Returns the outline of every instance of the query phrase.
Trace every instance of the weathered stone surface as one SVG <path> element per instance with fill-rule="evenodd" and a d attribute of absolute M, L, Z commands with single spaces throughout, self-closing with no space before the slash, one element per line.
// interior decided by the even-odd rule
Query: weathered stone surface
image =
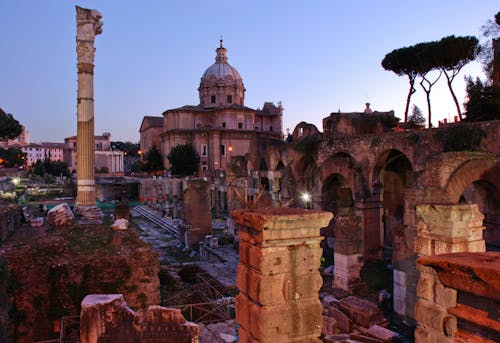
<path fill-rule="evenodd" d="M 242 264 L 247 264 L 264 275 L 271 275 L 289 272 L 292 268 L 296 273 L 305 273 L 311 271 L 316 271 L 319 267 L 319 263 L 322 252 L 319 246 L 320 239 L 315 239 L 309 238 L 306 242 L 295 242 L 294 246 L 292 241 L 282 241 L 283 246 L 263 247 L 251 244 L 244 240 L 240 240 L 240 260 Z M 296 262 L 301 260 L 301 264 Z"/>
<path fill-rule="evenodd" d="M 441 282 L 445 286 L 492 299 L 500 300 L 500 252 L 473 253 L 475 254 L 466 253 L 450 254 L 446 255 L 421 257 L 416 261 L 422 265 L 434 268 L 437 272 L 438 277 Z"/>
<path fill-rule="evenodd" d="M 388 343 L 392 342 L 394 338 L 398 336 L 398 334 L 397 333 L 393 331 L 378 325 L 374 325 L 370 327 L 364 333 L 364 334 L 377 339 L 384 343 Z"/>
<path fill-rule="evenodd" d="M 332 307 L 327 310 L 327 316 L 335 319 L 337 326 L 342 332 L 347 333 L 351 333 L 353 329 L 353 325 L 352 320 L 348 317 L 341 311 L 334 307 Z"/>
<path fill-rule="evenodd" d="M 322 278 L 318 272 L 309 272 L 302 274 L 289 275 L 285 273 L 273 275 L 263 275 L 253 269 L 240 264 L 237 270 L 237 284 L 241 292 L 248 295 L 252 299 L 263 305 L 276 305 L 290 300 L 294 300 L 311 297 L 317 298 L 317 294 L 322 285 Z"/>
<path fill-rule="evenodd" d="M 300 239 L 313 238 L 317 239 L 319 235 L 319 228 L 327 226 L 329 221 L 333 215 L 327 212 L 311 210 L 307 211 L 299 209 L 287 208 L 277 208 L 273 209 L 258 210 L 253 212 L 246 212 L 242 210 L 236 210 L 231 213 L 234 218 L 235 222 L 241 225 L 240 232 L 240 240 L 245 240 L 252 243 L 259 243 L 263 247 L 272 246 L 275 241 L 280 241 L 288 239 Z"/>
<path fill-rule="evenodd" d="M 200 331 L 200 327 L 193 323 L 187 322 L 182 315 L 179 309 L 175 309 L 158 306 L 152 306 L 136 312 L 129 308 L 121 294 L 92 294 L 86 296 L 82 302 L 82 309 L 80 317 L 80 338 L 82 343 L 105 343 L 109 342 L 152 343 L 156 342 L 175 343 L 198 343 L 198 338 Z"/>
<path fill-rule="evenodd" d="M 431 303 L 419 301 L 415 306 L 414 312 L 415 318 L 419 323 L 425 327 L 430 327 L 436 330 L 440 331 L 445 335 L 444 329 L 448 321 L 452 321 L 453 319 L 444 308 Z M 455 326 L 454 330 L 456 331 L 456 319 L 455 322 Z M 452 329 L 447 331 L 452 332 Z M 450 334 L 446 336 L 452 336 Z"/>
<path fill-rule="evenodd" d="M 417 227 L 419 236 L 437 239 L 450 243 L 454 243 L 482 239 L 482 235 L 474 232 L 473 227 L 480 231 L 484 229 L 482 225 L 484 218 L 476 204 L 454 204 L 450 205 L 440 204 L 421 204 L 417 206 L 416 213 L 419 220 Z"/>
<path fill-rule="evenodd" d="M 62 203 L 57 205 L 50 209 L 47 213 L 47 220 L 48 224 L 52 226 L 57 227 L 65 226 L 71 224 L 72 220 L 74 219 L 74 215 L 67 203 Z"/>
<path fill-rule="evenodd" d="M 128 229 L 128 225 L 129 223 L 127 219 L 121 218 L 120 219 L 116 219 L 114 223 L 111 226 L 111 228 L 115 231 L 119 231 L 126 230 Z"/>
<path fill-rule="evenodd" d="M 341 308 L 346 312 L 353 321 L 357 324 L 368 328 L 369 327 L 375 324 L 377 324 L 383 321 L 383 315 L 381 311 L 376 304 L 364 299 L 355 296 L 351 296 L 341 300 L 339 303 Z"/>
<path fill-rule="evenodd" d="M 346 255 L 335 252 L 334 255 L 334 265 L 335 263 L 333 286 L 341 289 L 347 292 L 351 293 L 353 289 L 360 285 L 360 273 L 363 266 L 363 259 L 362 255 L 358 254 L 350 255 Z"/>
<path fill-rule="evenodd" d="M 318 270 L 321 255 L 320 242 L 320 228 L 326 225 L 332 216 L 332 213 L 294 209 L 277 209 L 275 210 L 257 210 L 253 212 L 233 211 L 234 220 L 240 225 L 239 233 L 241 257 L 237 272 L 237 283 L 240 293 L 236 298 L 236 319 L 239 325 L 240 342 L 319 342 L 323 320 L 321 303 L 318 298 L 318 292 L 322 284 L 322 280 Z"/>
<path fill-rule="evenodd" d="M 2 205 L 0 208 L 0 241 L 4 241 L 20 226 L 21 220 L 21 207 L 14 205 Z"/>
<path fill-rule="evenodd" d="M 212 233 L 212 228 L 210 208 L 210 187 L 209 182 L 201 179 L 187 180 L 187 187 L 183 194 L 183 204 L 181 213 L 182 225 L 179 226 L 179 240 L 184 243 L 187 233 L 187 239 L 189 246 L 203 240 L 205 236 Z"/>
<path fill-rule="evenodd" d="M 159 266 L 157 255 L 141 241 L 133 230 L 114 232 L 107 226 L 80 226 L 76 225 L 62 229 L 43 231 L 29 228 L 29 234 L 24 236 L 23 228 L 3 244 L 0 255 L 7 263 L 9 273 L 16 281 L 16 287 L 9 292 L 10 306 L 15 306 L 19 312 L 25 314 L 15 322 L 11 321 L 13 334 L 20 338 L 16 342 L 23 343 L 43 340 L 58 334 L 57 330 L 62 316 L 79 314 L 80 304 L 85 295 L 91 293 L 122 293 L 130 306 L 136 309 L 160 303 L 159 281 L 158 276 Z M 121 235 L 121 242 L 119 246 L 111 244 L 115 235 Z"/>

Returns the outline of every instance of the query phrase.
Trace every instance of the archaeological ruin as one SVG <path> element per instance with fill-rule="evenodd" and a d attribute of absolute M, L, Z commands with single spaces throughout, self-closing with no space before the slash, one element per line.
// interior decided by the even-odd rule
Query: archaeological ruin
<path fill-rule="evenodd" d="M 166 110 L 161 117 L 145 116 L 140 127 L 142 149 L 157 146 L 167 167 L 169 152 L 179 144 L 192 143 L 201 160 L 194 175 L 172 175 L 168 172 L 96 179 L 94 144 L 94 39 L 102 30 L 101 13 L 77 6 L 78 105 L 77 110 L 77 164 L 76 197 L 35 197 L 30 189 L 40 190 L 41 184 L 22 179 L 22 199 L 15 194 L 21 186 L 2 180 L 1 191 L 12 191 L 13 201 L 0 205 L 0 342 L 160 343 L 236 342 L 247 343 L 377 343 L 400 342 L 489 343 L 500 342 L 500 121 L 442 123 L 438 128 L 410 128 L 400 125 L 393 111 L 374 111 L 367 102 L 362 112 L 334 112 L 324 118 L 322 130 L 303 120 L 286 138 L 282 136 L 283 105 L 266 102 L 261 110 L 244 107 L 245 88 L 239 72 L 227 63 L 227 52 L 221 38 L 215 61 L 202 75 L 198 91 L 201 104 Z"/>

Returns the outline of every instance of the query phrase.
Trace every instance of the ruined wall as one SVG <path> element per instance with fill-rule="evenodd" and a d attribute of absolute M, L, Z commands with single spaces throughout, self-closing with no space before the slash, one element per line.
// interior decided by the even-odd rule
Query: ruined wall
<path fill-rule="evenodd" d="M 201 179 L 187 180 L 187 187 L 183 194 L 183 206 L 181 212 L 182 223 L 179 227 L 179 239 L 182 243 L 187 237 L 187 242 L 189 246 L 203 240 L 204 236 L 212 233 L 212 229 L 210 207 L 210 187 L 209 182 Z"/>
<path fill-rule="evenodd" d="M 4 241 L 20 226 L 22 213 L 20 207 L 16 205 L 0 205 L 0 242 Z"/>
<path fill-rule="evenodd" d="M 136 312 L 130 308 L 124 299 L 122 294 L 91 294 L 84 298 L 81 305 L 80 324 L 80 339 L 82 343 L 112 343 L 116 342 L 127 343 L 154 343 L 158 342 L 169 343 L 198 343 L 198 338 L 200 331 L 200 327 L 193 323 L 187 322 L 179 309 L 167 308 L 159 306 L 151 306 Z"/>
<path fill-rule="evenodd" d="M 15 236 L 4 244 L 0 257 L 6 260 L 10 277 L 10 303 L 6 305 L 11 307 L 9 322 L 14 342 L 30 342 L 58 337 L 61 317 L 75 315 L 80 312 L 80 302 L 87 293 L 123 293 L 128 303 L 136 309 L 160 303 L 158 271 L 159 267 L 157 256 L 150 247 L 141 241 L 136 233 L 130 231 L 114 232 L 107 226 L 73 226 L 47 232 L 31 231 L 29 235 L 24 237 Z"/>

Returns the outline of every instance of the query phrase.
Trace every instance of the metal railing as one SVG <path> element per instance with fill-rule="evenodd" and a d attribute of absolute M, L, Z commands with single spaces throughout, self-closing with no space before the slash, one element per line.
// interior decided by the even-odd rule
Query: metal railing
<path fill-rule="evenodd" d="M 191 322 L 207 324 L 210 323 L 226 321 L 233 318 L 234 311 L 232 311 L 234 304 L 234 298 L 228 298 L 223 298 L 215 301 L 203 303 L 190 304 L 174 306 L 168 306 L 170 307 L 180 309 L 186 320 Z"/>

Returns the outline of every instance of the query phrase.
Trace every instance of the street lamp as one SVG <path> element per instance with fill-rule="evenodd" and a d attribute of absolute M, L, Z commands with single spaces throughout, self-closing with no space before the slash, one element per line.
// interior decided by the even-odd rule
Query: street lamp
<path fill-rule="evenodd" d="M 302 193 L 301 197 L 304 202 L 304 206 L 307 210 L 310 206 L 311 196 L 309 193 L 305 192 L 303 193 Z"/>

